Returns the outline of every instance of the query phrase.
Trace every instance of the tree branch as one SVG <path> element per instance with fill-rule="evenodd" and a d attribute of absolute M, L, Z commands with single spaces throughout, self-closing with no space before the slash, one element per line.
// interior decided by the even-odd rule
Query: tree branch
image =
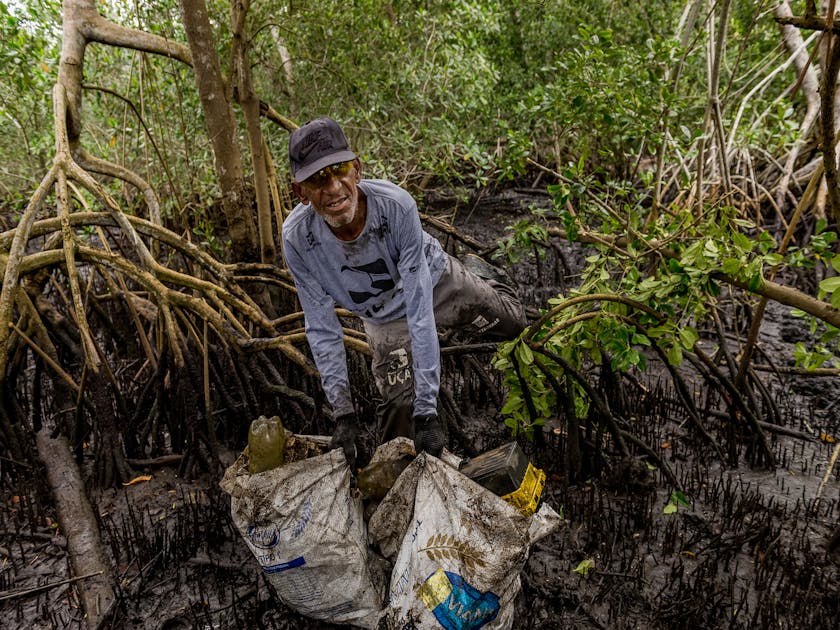
<path fill-rule="evenodd" d="M 192 67 L 192 57 L 190 49 L 185 45 L 160 36 L 136 29 L 127 28 L 109 21 L 92 8 L 94 13 L 82 25 L 81 31 L 88 41 L 111 45 L 144 52 L 152 53 L 178 60 L 187 65 Z"/>

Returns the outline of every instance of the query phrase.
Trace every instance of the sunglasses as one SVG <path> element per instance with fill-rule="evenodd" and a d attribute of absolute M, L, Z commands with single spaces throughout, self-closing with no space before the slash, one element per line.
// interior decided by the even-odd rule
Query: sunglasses
<path fill-rule="evenodd" d="M 306 179 L 304 183 L 318 187 L 324 186 L 328 183 L 331 176 L 340 178 L 346 176 L 353 167 L 354 163 L 350 160 L 328 166 L 321 169 Z"/>

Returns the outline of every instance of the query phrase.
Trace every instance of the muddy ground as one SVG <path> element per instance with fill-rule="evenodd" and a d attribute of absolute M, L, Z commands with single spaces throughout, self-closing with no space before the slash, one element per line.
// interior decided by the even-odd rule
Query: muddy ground
<path fill-rule="evenodd" d="M 549 475 L 543 499 L 564 515 L 564 527 L 535 546 L 523 572 L 515 628 L 835 628 L 840 617 L 840 551 L 829 552 L 829 539 L 840 521 L 840 464 L 826 475 L 840 430 L 840 378 L 762 375 L 781 412 L 782 422 L 794 435 L 770 434 L 777 469 L 749 465 L 755 454 L 748 440 L 734 438 L 723 420 L 709 419 L 710 432 L 739 464 L 726 464 L 688 428 L 669 381 L 654 364 L 649 375 L 639 375 L 634 401 L 638 435 L 655 448 L 676 475 L 690 504 L 666 515 L 671 488 L 660 470 L 651 470 L 639 460 L 607 464 L 599 475 L 582 484 L 568 485 L 563 476 L 564 438 L 562 427 L 546 426 L 543 445 L 521 442 L 534 462 Z M 117 575 L 122 606 L 106 628 L 329 628 L 284 609 L 274 598 L 230 520 L 228 498 L 217 488 L 221 473 L 196 480 L 179 479 L 171 465 L 144 470 L 151 478 L 117 490 L 92 491 Z M 59 583 L 70 575 L 64 539 L 54 522 L 44 519 L 39 530 L 31 530 L 27 492 L 3 484 L 0 499 L 0 628 L 83 628 L 84 622 L 73 582 Z M 531 204 L 546 203 L 544 196 L 519 193 L 513 197 L 460 208 L 454 220 L 461 230 L 489 243 Z M 563 248 L 564 267 L 552 253 L 539 270 L 531 261 L 518 264 L 515 272 L 523 297 L 534 306 L 573 280 L 582 252 Z M 793 343 L 808 336 L 804 326 L 782 307 L 770 305 L 761 338 L 762 363 L 792 366 Z M 460 399 L 464 415 L 460 426 L 480 452 L 510 439 L 491 404 Z M 223 454 L 224 464 L 231 464 L 246 436 Z M 589 572 L 575 572 L 584 559 L 592 562 Z M 450 373 L 443 379 L 455 388 L 458 376 Z M 700 406 L 705 398 L 701 383 L 695 392 Z M 556 263 L 565 278 L 547 273 Z"/>

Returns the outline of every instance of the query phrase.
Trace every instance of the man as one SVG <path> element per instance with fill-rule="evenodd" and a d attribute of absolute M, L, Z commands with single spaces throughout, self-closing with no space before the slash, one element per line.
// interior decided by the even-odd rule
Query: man
<path fill-rule="evenodd" d="M 383 401 L 379 408 L 386 440 L 399 435 L 414 438 L 415 450 L 440 456 L 446 436 L 436 410 L 440 378 L 440 358 L 437 328 L 462 330 L 478 335 L 512 338 L 525 327 L 523 308 L 510 289 L 494 280 L 480 278 L 444 252 L 439 242 L 422 229 L 416 203 L 406 191 L 387 181 L 361 178 L 361 165 L 338 124 L 329 117 L 314 119 L 291 133 L 289 144 L 292 187 L 300 202 L 282 226 L 285 260 L 294 278 L 305 319 L 306 335 L 336 422 L 331 446 L 343 449 L 351 468 L 355 465 L 357 421 L 352 402 L 341 326 L 334 310 L 336 303 L 361 318 L 371 347 L 374 379 Z M 493 268 L 474 256 L 476 265 L 484 264 L 484 276 Z"/>

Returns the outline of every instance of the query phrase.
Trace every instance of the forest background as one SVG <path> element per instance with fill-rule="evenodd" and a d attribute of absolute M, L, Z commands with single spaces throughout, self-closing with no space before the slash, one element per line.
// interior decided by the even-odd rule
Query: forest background
<path fill-rule="evenodd" d="M 836 151 L 838 46 L 833 3 L 693 0 L 655 2 L 431 1 L 379 2 L 107 2 L 26 0 L 0 3 L 0 198 L 2 289 L 0 296 L 0 426 L 3 481 L 18 490 L 40 454 L 50 479 L 70 470 L 79 483 L 72 506 L 85 504 L 84 476 L 105 488 L 129 481 L 142 463 L 173 456 L 184 476 L 219 470 L 218 445 L 241 445 L 249 422 L 264 409 L 286 408 L 291 429 L 330 432 L 288 275 L 283 268 L 278 226 L 294 204 L 288 185 L 286 146 L 290 129 L 324 113 L 341 121 L 364 165 L 364 175 L 395 180 L 416 195 L 428 225 L 499 264 L 541 263 L 559 242 L 584 244 L 585 262 L 573 289 L 530 306 L 533 324 L 521 338 L 501 346 L 493 362 L 504 376 L 502 417 L 514 436 L 540 439 L 546 421 L 559 422 L 567 439 L 563 475 L 572 482 L 597 472 L 605 450 L 618 457 L 641 453 L 678 487 L 667 466 L 626 420 L 612 375 L 637 373 L 655 356 L 672 377 L 699 440 L 732 466 L 743 451 L 728 448 L 717 433 L 721 414 L 732 421 L 753 465 L 775 465 L 766 427 L 777 411 L 753 369 L 756 340 L 769 301 L 794 309 L 811 336 L 797 344 L 789 369 L 837 375 L 840 284 L 836 231 L 840 208 Z M 549 201 L 508 226 L 497 247 L 487 247 L 452 226 L 484 197 L 509 189 L 540 190 Z M 718 395 L 700 411 L 689 396 L 678 368 L 688 362 Z M 366 344 L 348 317 L 346 341 L 351 361 L 365 362 Z M 355 383 L 360 410 L 375 405 L 370 382 Z M 745 333 L 734 353 L 724 342 L 724 328 Z M 586 427 L 609 434 L 610 447 L 593 446 Z M 106 578 L 87 601 L 114 599 Z M 701 332 L 720 335 L 712 352 L 701 343 Z M 447 414 L 456 440 L 458 407 L 450 402 Z M 36 511 L 51 509 L 45 494 L 31 498 Z"/>

